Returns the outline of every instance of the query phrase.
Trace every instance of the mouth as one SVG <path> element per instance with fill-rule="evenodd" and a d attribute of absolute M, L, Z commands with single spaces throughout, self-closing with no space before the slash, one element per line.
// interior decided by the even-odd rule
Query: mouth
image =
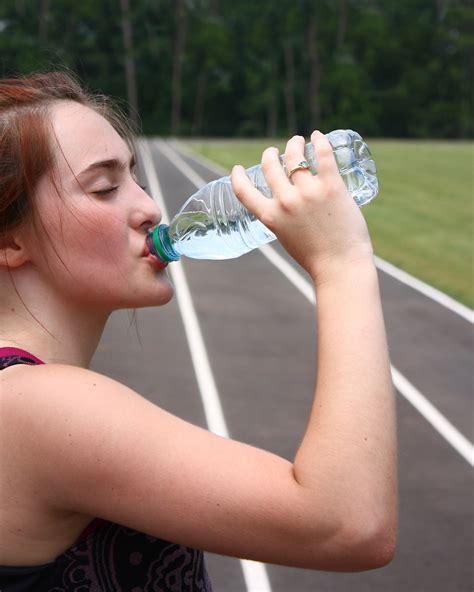
<path fill-rule="evenodd" d="M 156 255 L 151 254 L 146 242 L 145 241 L 144 247 L 142 251 L 142 257 L 146 258 L 154 267 L 159 269 L 160 270 L 165 270 L 168 264 L 163 262 L 162 260 L 155 256 Z"/>

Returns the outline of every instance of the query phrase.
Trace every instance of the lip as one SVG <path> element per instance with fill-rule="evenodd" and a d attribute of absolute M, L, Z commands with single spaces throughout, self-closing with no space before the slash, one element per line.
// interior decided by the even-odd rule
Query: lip
<path fill-rule="evenodd" d="M 146 256 L 146 260 L 150 261 L 153 266 L 161 270 L 167 269 L 166 268 L 168 264 L 167 263 L 163 263 L 159 258 L 150 253 Z"/>
<path fill-rule="evenodd" d="M 149 249 L 147 245 L 146 240 L 144 246 L 142 250 L 141 256 L 145 258 L 152 263 L 153 266 L 161 270 L 164 270 L 167 266 L 168 264 L 163 263 L 159 258 L 150 253 Z"/>

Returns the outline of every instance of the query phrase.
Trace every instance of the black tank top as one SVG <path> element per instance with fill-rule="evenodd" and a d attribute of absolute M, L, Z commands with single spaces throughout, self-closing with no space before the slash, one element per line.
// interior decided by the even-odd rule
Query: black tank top
<path fill-rule="evenodd" d="M 202 551 L 156 538 L 115 523 L 96 518 L 87 527 L 73 546 L 50 563 L 37 566 L 0 566 L 0 592 L 191 592 L 213 592 L 205 565 Z M 29 352 L 15 348 L 0 348 L 0 370 L 15 364 L 35 365 L 44 363 Z"/>

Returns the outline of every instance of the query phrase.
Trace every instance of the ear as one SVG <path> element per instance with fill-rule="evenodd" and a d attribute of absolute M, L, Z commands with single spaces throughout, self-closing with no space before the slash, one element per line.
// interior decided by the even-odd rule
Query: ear
<path fill-rule="evenodd" d="M 0 268 L 16 268 L 21 266 L 30 260 L 28 251 L 22 241 L 16 237 L 11 236 L 0 239 Z"/>

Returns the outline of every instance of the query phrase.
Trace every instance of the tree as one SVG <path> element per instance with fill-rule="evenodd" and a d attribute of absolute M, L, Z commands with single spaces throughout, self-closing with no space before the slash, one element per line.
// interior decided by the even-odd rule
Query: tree
<path fill-rule="evenodd" d="M 318 28 L 318 19 L 316 3 L 314 3 L 308 20 L 307 39 L 309 67 L 308 103 L 309 105 L 309 128 L 312 130 L 320 128 L 321 124 L 320 92 L 321 72 L 321 67 L 317 44 Z"/>
<path fill-rule="evenodd" d="M 182 87 L 181 74 L 185 51 L 186 31 L 186 8 L 184 0 L 176 0 L 175 21 L 175 36 L 173 58 L 172 93 L 171 114 L 171 131 L 172 135 L 178 134 L 181 123 L 181 91 Z"/>
<path fill-rule="evenodd" d="M 138 129 L 138 120 L 139 116 L 138 99 L 136 80 L 134 55 L 133 44 L 132 25 L 130 15 L 130 11 L 129 0 L 120 0 L 122 32 L 124 51 L 124 64 L 129 112 L 131 121 L 135 129 Z"/>

